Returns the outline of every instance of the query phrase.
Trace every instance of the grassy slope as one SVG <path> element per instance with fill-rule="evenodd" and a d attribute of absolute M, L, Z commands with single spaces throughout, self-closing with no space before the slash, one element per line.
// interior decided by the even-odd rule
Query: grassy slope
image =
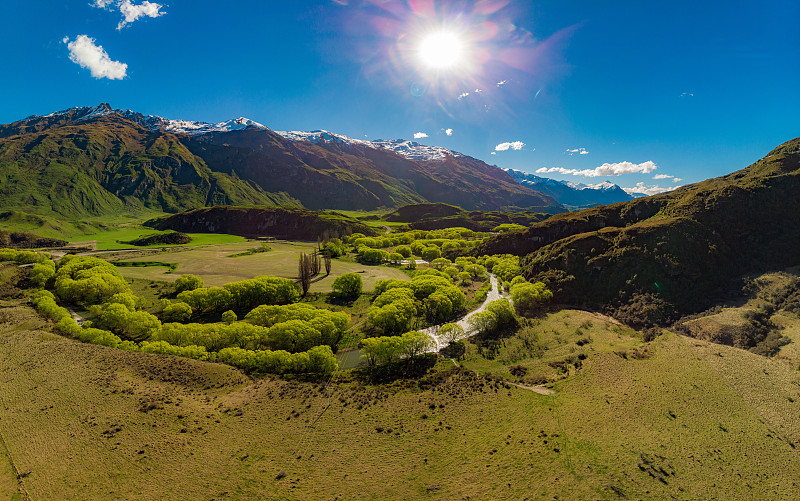
<path fill-rule="evenodd" d="M 652 343 L 649 358 L 637 359 L 606 352 L 589 356 L 581 373 L 555 384 L 555 396 L 453 376 L 431 390 L 403 389 L 403 384 L 364 388 L 338 377 L 329 409 L 327 391 L 318 385 L 267 380 L 252 382 L 224 366 L 160 356 L 135 354 L 79 343 L 35 330 L 37 322 L 29 309 L 4 309 L 4 318 L 17 324 L 0 328 L 0 430 L 20 471 L 31 472 L 22 482 L 34 499 L 195 499 L 227 496 L 239 499 L 418 499 L 422 497 L 496 499 L 615 499 L 618 491 L 631 498 L 795 499 L 800 494 L 795 473 L 800 467 L 800 456 L 787 442 L 800 440 L 794 418 L 800 409 L 797 397 L 797 374 L 776 361 L 668 334 Z M 639 468 L 643 453 L 657 467 L 675 471 L 662 483 Z M 286 478 L 275 480 L 278 471 L 286 471 Z"/>

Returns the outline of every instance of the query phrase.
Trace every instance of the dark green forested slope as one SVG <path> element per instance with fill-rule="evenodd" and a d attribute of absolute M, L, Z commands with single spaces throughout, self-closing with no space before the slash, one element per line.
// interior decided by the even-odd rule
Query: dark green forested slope
<path fill-rule="evenodd" d="M 710 301 L 715 291 L 731 279 L 749 273 L 800 264 L 800 138 L 782 144 L 753 165 L 728 175 L 685 186 L 673 192 L 573 213 L 556 215 L 521 232 L 496 236 L 477 249 L 478 253 L 510 252 L 526 256 L 524 264 L 527 275 L 544 279 L 561 292 L 561 297 L 567 301 L 605 303 L 638 292 L 652 292 L 672 303 L 681 311 L 699 310 Z"/>

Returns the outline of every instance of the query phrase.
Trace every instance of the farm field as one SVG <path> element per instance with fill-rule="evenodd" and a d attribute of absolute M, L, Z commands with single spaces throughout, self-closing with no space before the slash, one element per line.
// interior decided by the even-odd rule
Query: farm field
<path fill-rule="evenodd" d="M 554 384 L 555 395 L 546 396 L 456 368 L 446 359 L 420 379 L 373 385 L 355 373 L 335 373 L 330 391 L 322 384 L 264 378 L 254 381 L 227 366 L 161 355 L 133 353 L 78 342 L 38 330 L 44 324 L 28 307 L 4 307 L 0 329 L 0 379 L 5 390 L 0 396 L 0 429 L 31 499 L 195 499 L 229 497 L 239 499 L 418 499 L 430 496 L 445 499 L 616 499 L 623 496 L 644 499 L 795 499 L 800 491 L 795 473 L 800 467 L 800 460 L 793 446 L 800 438 L 794 417 L 800 410 L 797 373 L 780 362 L 738 350 L 668 334 L 648 344 L 612 329 L 605 335 L 631 347 L 609 352 L 603 339 L 588 355 L 581 370 Z M 563 324 L 564 314 L 579 320 L 583 312 L 567 311 L 553 321 Z M 604 325 L 597 321 L 592 334 L 599 339 Z"/>
<path fill-rule="evenodd" d="M 221 286 L 227 283 L 262 275 L 270 275 L 291 278 L 297 277 L 298 260 L 300 253 L 312 253 L 316 243 L 290 242 L 268 242 L 273 251 L 232 258 L 228 256 L 259 246 L 259 242 L 240 242 L 240 243 L 194 248 L 172 252 L 168 252 L 121 260 L 126 262 L 145 261 L 161 261 L 179 264 L 176 270 L 173 274 L 166 274 L 167 267 L 123 267 L 118 269 L 124 277 L 163 281 L 174 281 L 180 274 L 193 274 L 202 278 L 207 286 Z M 341 274 L 355 272 L 361 275 L 365 291 L 373 290 L 376 280 L 383 279 L 408 279 L 408 275 L 399 269 L 385 266 L 373 266 L 334 259 L 330 276 L 321 275 L 315 278 L 310 288 L 312 292 L 329 292 L 334 279 Z"/>

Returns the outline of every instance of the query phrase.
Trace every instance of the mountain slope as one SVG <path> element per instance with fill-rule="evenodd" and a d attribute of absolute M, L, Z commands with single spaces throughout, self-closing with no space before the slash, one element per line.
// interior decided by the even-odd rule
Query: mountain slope
<path fill-rule="evenodd" d="M 165 119 L 128 110 L 113 110 L 107 103 L 94 107 L 75 108 L 0 126 L 0 206 L 76 218 L 146 207 L 172 212 L 217 204 L 240 205 L 302 205 L 309 208 L 372 209 L 382 206 L 395 207 L 413 203 L 430 202 L 456 203 L 468 209 L 493 209 L 515 207 L 551 212 L 564 210 L 554 199 L 519 185 L 504 172 L 475 159 L 440 148 L 424 147 L 413 142 L 387 141 L 379 145 L 331 134 L 294 133 L 296 137 L 286 138 L 249 119 L 241 118 L 215 124 Z"/>
<path fill-rule="evenodd" d="M 144 207 L 150 207 L 170 211 L 223 203 L 254 204 L 270 204 L 291 202 L 290 197 L 268 194 L 258 187 L 229 174 L 211 171 L 202 159 L 192 154 L 175 134 L 151 132 L 117 114 L 103 114 L 76 122 L 56 123 L 47 127 L 35 121 L 4 127 L 0 144 L 0 205 L 4 208 L 20 208 L 69 217 L 104 214 Z M 60 119 L 45 120 L 45 125 Z"/>
<path fill-rule="evenodd" d="M 525 256 L 524 265 L 527 276 L 546 280 L 561 291 L 562 300 L 601 304 L 639 292 L 654 292 L 673 304 L 681 311 L 699 310 L 711 300 L 716 291 L 730 280 L 746 274 L 800 264 L 800 196 L 800 139 L 795 139 L 780 146 L 751 166 L 728 175 L 679 188 L 673 192 L 573 213 L 559 214 L 516 234 L 497 235 L 475 250 L 479 253 L 510 252 Z"/>

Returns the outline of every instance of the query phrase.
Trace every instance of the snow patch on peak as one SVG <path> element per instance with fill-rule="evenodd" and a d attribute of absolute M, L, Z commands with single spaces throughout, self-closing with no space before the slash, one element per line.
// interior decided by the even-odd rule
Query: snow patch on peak
<path fill-rule="evenodd" d="M 588 186 L 588 188 L 598 190 L 612 190 L 619 187 L 615 184 L 608 181 L 604 181 L 604 182 L 591 185 Z"/>
<path fill-rule="evenodd" d="M 432 160 L 444 160 L 447 156 L 454 157 L 462 157 L 463 155 L 442 147 L 422 145 L 419 142 L 400 139 L 390 140 L 379 140 L 372 141 L 372 144 L 381 148 L 392 151 L 408 159 L 429 161 Z"/>
<path fill-rule="evenodd" d="M 194 135 L 215 132 L 226 132 L 249 129 L 268 129 L 264 125 L 244 117 L 229 120 L 213 124 L 205 122 L 181 120 L 161 119 L 161 123 L 163 130 L 175 133 L 181 133 Z"/>
<path fill-rule="evenodd" d="M 349 145 L 359 145 L 371 148 L 388 150 L 409 159 L 426 161 L 435 160 L 444 160 L 446 156 L 461 157 L 462 155 L 442 147 L 423 145 L 417 142 L 402 139 L 388 140 L 377 140 L 371 141 L 356 139 L 324 130 L 315 130 L 313 131 L 274 131 L 278 134 L 291 141 L 308 141 L 316 143 L 332 142 Z"/>
<path fill-rule="evenodd" d="M 275 131 L 275 133 L 291 141 L 306 141 L 313 142 L 318 144 L 331 142 L 340 144 L 351 145 L 359 145 L 374 148 L 374 146 L 368 141 L 351 138 L 346 136 L 330 132 L 326 130 L 315 130 L 311 131 Z"/>

